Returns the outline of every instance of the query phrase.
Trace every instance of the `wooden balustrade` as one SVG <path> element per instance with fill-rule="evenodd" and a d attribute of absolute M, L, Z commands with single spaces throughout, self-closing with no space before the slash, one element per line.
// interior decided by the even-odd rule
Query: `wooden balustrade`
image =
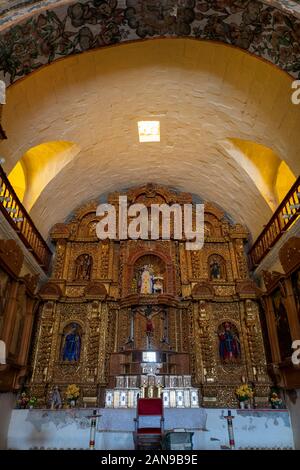
<path fill-rule="evenodd" d="M 49 271 L 52 253 L 44 239 L 35 226 L 31 218 L 19 200 L 2 167 L 0 165 L 0 209 L 6 219 L 14 229 L 23 243 L 35 258 L 38 263 L 46 273 Z"/>
<path fill-rule="evenodd" d="M 257 267 L 274 245 L 296 220 L 300 214 L 300 176 L 298 178 L 277 209 L 249 251 L 249 255 L 252 267 Z"/>

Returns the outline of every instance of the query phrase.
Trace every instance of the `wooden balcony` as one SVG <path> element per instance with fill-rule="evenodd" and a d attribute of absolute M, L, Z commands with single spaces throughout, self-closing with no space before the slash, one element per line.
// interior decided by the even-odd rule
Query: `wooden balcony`
<path fill-rule="evenodd" d="M 250 261 L 253 268 L 259 265 L 275 244 L 296 220 L 300 214 L 300 176 L 298 178 L 277 209 L 251 248 L 249 252 Z"/>
<path fill-rule="evenodd" d="M 3 169 L 0 164 L 0 210 L 6 219 L 16 232 L 23 243 L 32 254 L 45 273 L 48 273 L 51 261 L 52 253 L 44 239 L 35 226 L 31 218 L 19 200 Z"/>

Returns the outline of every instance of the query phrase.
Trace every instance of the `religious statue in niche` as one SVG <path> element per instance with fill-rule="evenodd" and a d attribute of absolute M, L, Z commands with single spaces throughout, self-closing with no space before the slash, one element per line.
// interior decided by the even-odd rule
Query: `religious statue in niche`
<path fill-rule="evenodd" d="M 165 290 L 165 276 L 166 268 L 165 263 L 161 257 L 154 254 L 146 254 L 138 258 L 134 266 L 134 272 L 133 277 L 131 283 L 131 291 L 145 295 L 158 294 L 162 294 Z"/>
<path fill-rule="evenodd" d="M 93 263 L 92 258 L 89 254 L 82 254 L 76 259 L 75 264 L 75 280 L 90 280 L 91 276 L 92 266 Z"/>
<path fill-rule="evenodd" d="M 76 323 L 71 323 L 73 324 L 67 326 L 64 330 L 63 336 L 62 353 L 62 360 L 72 362 L 78 362 L 80 358 L 81 346 L 81 330 L 80 326 Z"/>
<path fill-rule="evenodd" d="M 140 275 L 138 279 L 137 288 L 138 286 L 138 291 L 142 294 L 158 294 L 163 293 L 163 276 L 159 273 L 155 273 L 154 267 L 151 265 L 144 265 L 140 271 Z"/>
<path fill-rule="evenodd" d="M 210 279 L 213 280 L 226 280 L 225 262 L 223 258 L 221 256 L 217 255 L 213 255 L 211 256 L 210 256 L 208 261 L 209 267 Z"/>
<path fill-rule="evenodd" d="M 58 386 L 55 386 L 51 392 L 50 394 L 50 398 L 49 402 L 51 410 L 52 409 L 58 409 L 62 408 L 62 401 L 60 393 Z"/>
<path fill-rule="evenodd" d="M 224 322 L 220 326 L 218 330 L 219 344 L 219 352 L 220 358 L 222 362 L 232 362 L 240 359 L 241 355 L 240 341 L 237 329 L 232 323 L 228 322 Z"/>

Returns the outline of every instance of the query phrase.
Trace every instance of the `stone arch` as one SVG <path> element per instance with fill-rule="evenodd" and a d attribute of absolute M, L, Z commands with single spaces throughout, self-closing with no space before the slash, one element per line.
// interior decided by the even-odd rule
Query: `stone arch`
<path fill-rule="evenodd" d="M 127 0 L 125 4 L 115 0 L 90 4 L 68 0 L 62 6 L 60 2 L 54 3 L 45 11 L 43 5 L 33 8 L 29 5 L 16 15 L 12 13 L 6 15 L 0 36 L 1 47 L 10 52 L 2 63 L 1 70 L 3 76 L 10 83 L 33 71 L 38 67 L 52 62 L 63 56 L 81 53 L 91 49 L 124 43 L 124 42 L 167 37 L 184 37 L 200 40 L 208 40 L 225 43 L 249 52 L 287 71 L 295 77 L 299 76 L 299 67 L 297 59 L 298 50 L 296 46 L 295 35 L 300 23 L 299 14 L 285 3 L 269 1 L 268 5 L 261 0 L 257 0 L 236 4 L 236 2 L 216 2 L 204 1 L 200 3 L 193 0 L 185 0 L 176 6 L 171 2 L 166 2 L 162 5 L 154 5 L 147 0 Z M 285 38 L 284 48 L 280 39 Z M 272 47 L 271 53 L 267 47 Z M 44 38 L 47 30 L 47 39 Z"/>
<path fill-rule="evenodd" d="M 190 192 L 204 201 L 211 200 L 219 203 L 223 210 L 235 220 L 248 226 L 254 239 L 273 212 L 250 176 L 239 163 L 219 145 L 232 134 L 241 139 L 258 142 L 272 149 L 286 161 L 296 175 L 299 168 L 299 143 L 297 125 L 300 108 L 291 104 L 291 82 L 289 77 L 267 64 L 233 48 L 207 41 L 190 41 L 178 38 L 176 51 L 172 39 L 136 43 L 114 48 L 102 49 L 54 63 L 8 89 L 9 98 L 4 108 L 3 118 L 9 132 L 15 134 L 15 139 L 1 142 L 2 153 L 6 155 L 5 169 L 8 173 L 27 148 L 29 142 L 35 147 L 40 141 L 50 142 L 59 125 L 64 131 L 64 140 L 77 143 L 81 151 L 51 179 L 29 212 L 45 238 L 51 225 L 63 220 L 85 200 L 91 200 L 120 189 L 152 182 Z M 154 77 L 147 90 L 159 104 L 158 111 L 168 110 L 167 115 L 160 114 L 162 137 L 161 142 L 148 147 L 146 154 L 144 144 L 138 145 L 137 120 L 142 108 L 147 116 L 150 112 L 144 88 L 139 86 L 150 75 Z M 111 91 L 111 87 L 119 94 L 128 93 L 128 109 L 99 105 Z M 121 126 L 113 126 L 113 149 L 108 124 L 115 116 L 121 116 Z M 291 127 L 281 125 L 286 114 L 295 125 Z M 179 97 L 174 105 L 170 91 L 175 88 Z M 59 101 L 60 117 L 57 116 L 58 102 L 56 96 L 59 92 L 66 98 Z M 203 89 L 200 99 L 195 99 L 193 89 Z M 232 71 L 239 69 L 245 74 L 239 80 Z M 274 88 L 267 87 L 267 79 L 273 76 Z M 167 169 L 171 158 L 174 164 L 172 175 Z M 128 54 L 126 66 L 122 61 L 125 48 Z M 85 125 L 87 112 L 92 127 Z M 84 194 L 73 182 L 80 181 Z M 77 112 L 82 106 L 86 106 L 86 113 Z M 247 73 L 248 69 L 255 73 L 255 79 Z M 31 101 L 31 108 L 26 110 L 26 101 Z M 155 80 L 158 71 L 160 88 Z M 21 90 L 27 99 L 20 99 Z M 95 102 L 93 90 L 98 90 Z M 245 105 L 250 109 L 244 116 Z M 272 101 L 273 113 L 268 111 Z M 82 92 L 86 98 L 82 105 Z M 175 133 L 179 125 L 182 132 Z M 27 111 L 26 120 L 21 118 Z M 235 197 L 238 186 L 239 198 Z M 50 82 L 53 92 L 49 93 Z M 274 89 L 278 91 L 275 100 Z M 253 115 L 258 115 L 253 123 Z M 50 196 L 53 204 L 48 204 Z"/>

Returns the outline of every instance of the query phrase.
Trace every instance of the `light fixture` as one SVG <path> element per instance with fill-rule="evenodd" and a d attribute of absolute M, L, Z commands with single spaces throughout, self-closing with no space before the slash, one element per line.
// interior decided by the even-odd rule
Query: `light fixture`
<path fill-rule="evenodd" d="M 147 142 L 160 142 L 160 121 L 138 121 L 138 125 L 139 141 L 140 143 Z"/>

